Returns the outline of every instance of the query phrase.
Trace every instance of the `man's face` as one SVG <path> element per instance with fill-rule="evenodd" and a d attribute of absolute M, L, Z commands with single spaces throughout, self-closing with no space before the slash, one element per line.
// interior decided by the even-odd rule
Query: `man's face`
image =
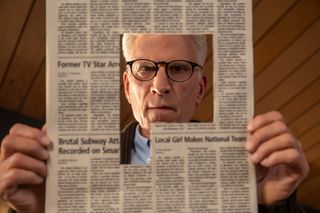
<path fill-rule="evenodd" d="M 153 122 L 189 122 L 192 117 L 195 108 L 201 101 L 205 92 L 206 79 L 199 71 L 195 71 L 189 80 L 182 82 L 174 82 L 167 77 L 164 66 L 159 66 L 159 70 L 156 76 L 151 81 L 140 81 L 134 78 L 129 69 L 123 75 L 124 87 L 126 96 L 132 108 L 135 119 L 139 122 L 142 128 L 142 134 L 149 138 L 150 124 Z M 195 43 L 190 36 L 182 35 L 146 35 L 144 34 L 137 37 L 129 53 L 130 60 L 143 59 L 148 59 L 156 62 L 163 61 L 167 62 L 178 59 L 191 61 L 202 65 L 198 60 Z"/>

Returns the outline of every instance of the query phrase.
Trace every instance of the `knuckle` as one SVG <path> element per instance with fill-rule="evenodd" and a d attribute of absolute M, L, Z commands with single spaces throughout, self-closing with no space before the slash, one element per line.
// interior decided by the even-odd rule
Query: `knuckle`
<path fill-rule="evenodd" d="M 13 168 L 7 171 L 7 177 L 12 180 L 13 180 L 20 175 L 20 174 L 18 170 L 19 169 Z"/>
<path fill-rule="evenodd" d="M 262 121 L 264 120 L 262 115 L 257 115 L 254 119 L 255 122 L 260 124 L 260 123 L 264 122 Z"/>
<path fill-rule="evenodd" d="M 281 142 L 283 143 L 287 143 L 291 141 L 291 136 L 288 134 L 282 134 L 281 137 Z"/>
<path fill-rule="evenodd" d="M 262 135 L 261 131 L 257 131 L 256 133 L 255 131 L 254 138 L 256 141 L 261 141 L 263 138 L 263 133 Z"/>
<path fill-rule="evenodd" d="M 297 150 L 293 149 L 291 149 L 290 153 L 289 151 L 288 159 L 288 163 L 292 163 L 296 162 L 299 158 L 299 154 Z"/>
<path fill-rule="evenodd" d="M 11 140 L 12 142 L 12 136 L 8 135 L 6 135 L 2 141 L 1 146 L 1 150 L 5 151 L 9 149 L 12 143 Z"/>
<path fill-rule="evenodd" d="M 19 123 L 15 123 L 11 128 L 9 132 L 9 135 L 18 135 L 30 138 L 34 138 L 35 139 L 40 137 L 42 133 L 39 129 L 28 126 L 24 124 Z"/>
<path fill-rule="evenodd" d="M 277 119 L 278 120 L 283 120 L 284 119 L 282 114 L 278 111 L 272 111 L 271 113 L 273 117 Z"/>
<path fill-rule="evenodd" d="M 288 128 L 286 124 L 281 121 L 277 120 L 276 122 L 275 120 L 274 126 L 275 124 L 275 128 L 281 132 L 288 132 Z"/>
<path fill-rule="evenodd" d="M 23 156 L 21 153 L 15 153 L 10 157 L 9 162 L 9 163 L 12 167 L 16 167 L 18 166 L 24 161 Z"/>
<path fill-rule="evenodd" d="M 10 127 L 9 134 L 16 134 L 17 133 L 19 129 L 23 128 L 24 125 L 20 123 L 18 123 L 14 124 L 11 128 Z"/>
<path fill-rule="evenodd" d="M 1 179 L 0 184 L 0 194 L 1 196 L 5 196 L 6 195 L 5 191 L 9 184 L 10 179 L 6 178 L 1 178 L 0 181 Z M 0 196 L 0 200 L 1 202 L 1 198 Z"/>
<path fill-rule="evenodd" d="M 287 144 L 288 146 L 292 147 L 296 147 L 294 143 L 296 140 L 294 136 L 288 133 L 284 134 L 283 135 L 283 142 Z"/>

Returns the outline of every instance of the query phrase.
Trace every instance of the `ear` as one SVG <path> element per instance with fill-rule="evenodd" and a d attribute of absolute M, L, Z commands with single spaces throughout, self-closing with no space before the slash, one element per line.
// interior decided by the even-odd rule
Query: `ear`
<path fill-rule="evenodd" d="M 131 104 L 130 101 L 130 96 L 129 85 L 130 87 L 129 83 L 129 79 L 128 79 L 129 77 L 127 71 L 126 71 L 124 72 L 123 73 L 123 83 L 125 95 L 129 104 Z"/>
<path fill-rule="evenodd" d="M 202 75 L 202 77 L 199 83 L 199 92 L 197 98 L 196 105 L 199 105 L 202 101 L 205 94 L 207 83 L 207 79 L 205 75 Z"/>

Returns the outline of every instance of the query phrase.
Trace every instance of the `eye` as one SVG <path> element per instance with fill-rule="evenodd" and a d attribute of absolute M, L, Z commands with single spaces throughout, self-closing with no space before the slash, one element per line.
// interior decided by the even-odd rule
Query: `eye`
<path fill-rule="evenodd" d="M 150 64 L 142 64 L 140 65 L 139 66 L 138 71 L 141 72 L 152 72 L 156 71 L 156 67 L 154 65 Z"/>
<path fill-rule="evenodd" d="M 175 62 L 171 64 L 170 64 L 168 68 L 170 72 L 175 73 L 188 72 L 192 69 L 190 65 L 187 63 L 179 62 Z"/>
<path fill-rule="evenodd" d="M 133 68 L 134 72 L 145 73 L 151 72 L 155 72 L 157 68 L 155 64 L 149 61 L 143 60 L 138 60 L 133 64 Z"/>

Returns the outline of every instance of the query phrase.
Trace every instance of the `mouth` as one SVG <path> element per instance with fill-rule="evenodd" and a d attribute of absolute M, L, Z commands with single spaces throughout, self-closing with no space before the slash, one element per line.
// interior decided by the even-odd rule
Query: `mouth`
<path fill-rule="evenodd" d="M 175 107 L 168 105 L 152 105 L 148 107 L 147 106 L 147 111 L 148 117 L 151 122 L 172 122 L 174 119 L 177 113 L 177 109 Z"/>
<path fill-rule="evenodd" d="M 162 111 L 171 110 L 176 111 L 176 109 L 175 108 L 170 106 L 164 106 L 166 105 L 162 106 L 152 106 L 148 107 L 148 110 L 164 110 Z"/>

